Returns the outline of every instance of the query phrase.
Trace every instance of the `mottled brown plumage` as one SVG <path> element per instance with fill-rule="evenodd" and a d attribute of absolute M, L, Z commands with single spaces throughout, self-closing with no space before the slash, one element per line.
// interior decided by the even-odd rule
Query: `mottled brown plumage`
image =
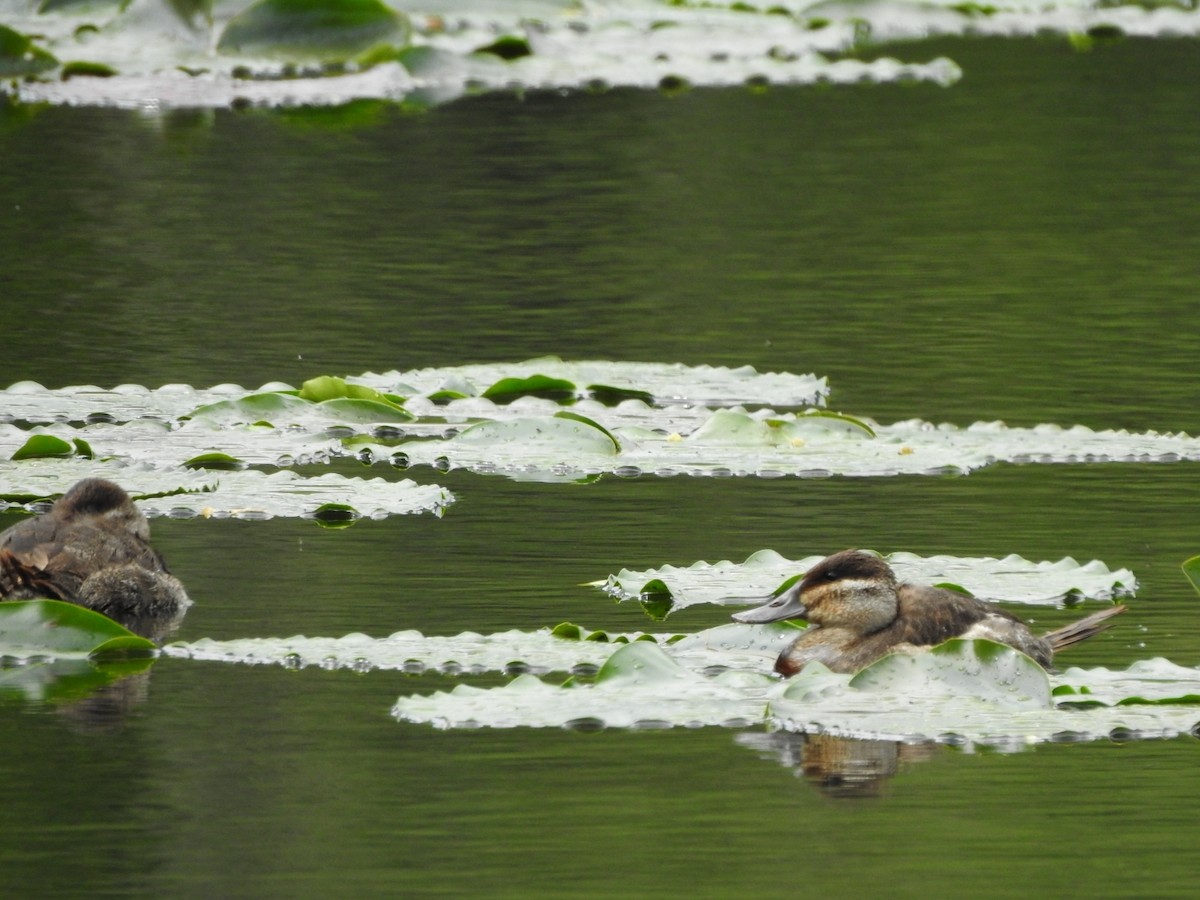
<path fill-rule="evenodd" d="M 44 598 L 63 600 L 91 608 L 120 620 L 132 617 L 173 616 L 191 604 L 181 583 L 170 574 L 160 554 L 149 543 L 149 524 L 122 488 L 110 481 L 92 478 L 78 482 L 45 513 L 15 525 L 0 534 L 0 599 L 13 600 Z"/>
<path fill-rule="evenodd" d="M 800 582 L 764 606 L 733 616 L 738 622 L 759 623 L 791 618 L 806 618 L 810 627 L 778 656 L 775 669 L 788 677 L 815 659 L 836 672 L 855 672 L 892 651 L 913 652 L 955 638 L 983 638 L 1010 645 L 1048 668 L 1056 651 L 1104 631 L 1106 619 L 1125 611 L 1124 605 L 1109 608 L 1042 636 L 1035 635 L 1020 619 L 994 605 L 948 589 L 898 582 L 892 570 L 883 559 L 862 550 L 846 550 L 818 562 Z"/>

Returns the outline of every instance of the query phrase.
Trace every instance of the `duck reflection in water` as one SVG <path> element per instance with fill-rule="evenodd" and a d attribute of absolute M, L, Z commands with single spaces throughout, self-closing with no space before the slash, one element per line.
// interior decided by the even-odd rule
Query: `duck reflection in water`
<path fill-rule="evenodd" d="M 936 742 L 909 743 L 893 741 L 854 739 L 823 734 L 809 734 L 780 731 L 771 733 L 749 732 L 737 735 L 735 739 L 738 744 L 757 751 L 766 758 L 775 760 L 794 771 L 827 796 L 840 799 L 872 798 L 880 796 L 886 783 L 907 765 L 929 761 L 942 749 Z"/>

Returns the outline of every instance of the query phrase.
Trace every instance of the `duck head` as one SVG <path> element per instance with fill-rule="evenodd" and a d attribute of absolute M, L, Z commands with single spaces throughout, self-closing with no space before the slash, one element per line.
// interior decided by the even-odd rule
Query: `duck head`
<path fill-rule="evenodd" d="M 51 514 L 65 525 L 90 518 L 97 527 L 125 530 L 144 540 L 149 540 L 149 526 L 144 516 L 121 487 L 110 481 L 98 478 L 88 478 L 78 482 L 54 503 Z"/>
<path fill-rule="evenodd" d="M 735 622 L 760 624 L 795 618 L 806 619 L 811 625 L 846 628 L 864 634 L 883 628 L 895 619 L 898 609 L 896 575 L 883 559 L 869 552 L 860 550 L 847 550 L 827 557 L 809 570 L 801 580 L 763 606 L 733 615 Z"/>

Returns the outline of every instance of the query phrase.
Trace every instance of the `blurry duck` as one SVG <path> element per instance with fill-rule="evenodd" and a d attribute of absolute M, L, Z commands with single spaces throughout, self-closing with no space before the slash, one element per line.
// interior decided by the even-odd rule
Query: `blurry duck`
<path fill-rule="evenodd" d="M 162 620 L 179 616 L 191 603 L 180 581 L 169 573 L 161 555 L 149 544 L 149 524 L 124 490 L 112 481 L 92 477 L 75 483 L 45 514 L 18 523 L 0 534 L 0 600 L 22 600 L 39 598 L 58 599 L 94 609 L 131 627 L 130 621 L 147 619 Z"/>
<path fill-rule="evenodd" d="M 1034 634 L 1022 621 L 997 606 L 949 589 L 899 582 L 885 560 L 865 550 L 847 550 L 829 556 L 810 569 L 802 580 L 764 606 L 732 616 L 741 623 L 765 623 L 794 618 L 806 619 L 810 626 L 778 656 L 774 670 L 785 676 L 795 675 L 807 662 L 818 661 L 837 673 L 854 673 L 892 651 L 913 652 L 954 638 L 987 639 L 1008 645 L 1028 655 L 1044 667 L 1049 667 L 1056 652 L 1107 629 L 1106 620 L 1125 611 L 1125 605 L 1108 608 L 1041 636 Z"/>

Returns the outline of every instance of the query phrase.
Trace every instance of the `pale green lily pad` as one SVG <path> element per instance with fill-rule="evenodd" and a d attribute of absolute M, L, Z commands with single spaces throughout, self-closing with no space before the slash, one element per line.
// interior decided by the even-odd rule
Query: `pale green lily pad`
<path fill-rule="evenodd" d="M 485 635 L 469 632 L 453 636 L 426 636 L 415 630 L 401 631 L 381 639 L 353 633 L 339 638 L 294 636 L 287 638 L 250 638 L 219 641 L 208 639 L 170 644 L 162 649 L 165 655 L 251 665 L 272 664 L 296 668 L 315 666 L 330 669 L 427 671 L 467 674 L 515 670 L 542 673 L 599 669 L 618 648 L 634 642 L 652 642 L 664 648 L 677 663 L 699 671 L 717 668 L 744 669 L 768 674 L 778 653 L 797 635 L 796 629 L 776 624 L 763 626 L 726 625 L 693 634 L 604 633 L 565 624 L 555 628 L 526 632 L 515 630 Z"/>
<path fill-rule="evenodd" d="M 524 448 L 507 439 L 494 449 L 479 440 L 467 445 L 450 438 L 367 448 L 375 458 L 384 459 L 399 449 L 412 464 L 433 464 L 522 477 L 538 471 L 561 475 L 642 474 L 723 477 L 731 476 L 802 477 L 965 474 L 1000 461 L 1023 463 L 1161 462 L 1200 460 L 1200 439 L 1181 434 L 1098 432 L 1079 426 L 1067 429 L 1051 425 L 1011 429 L 999 423 L 978 423 L 967 428 L 910 421 L 889 426 L 845 416 L 817 416 L 761 410 L 752 414 L 735 409 L 710 411 L 658 409 L 633 401 L 609 410 L 598 404 L 574 407 L 614 434 L 622 450 L 606 461 L 588 457 L 570 460 L 570 448 L 543 439 Z M 441 415 L 541 418 L 530 414 L 545 408 L 527 397 L 500 413 L 466 401 L 454 401 Z M 410 410 L 420 414 L 419 403 L 409 403 Z"/>
<path fill-rule="evenodd" d="M 900 580 L 926 584 L 951 583 L 961 585 L 979 599 L 1039 605 L 1061 605 L 1065 600 L 1090 599 L 1107 601 L 1131 595 L 1137 588 L 1136 578 L 1129 569 L 1111 570 L 1098 559 L 1082 564 L 1068 557 L 1056 562 L 1027 560 L 1019 556 L 970 558 L 941 555 L 923 557 L 905 552 L 896 552 L 884 557 Z M 697 604 L 736 605 L 765 602 L 785 580 L 808 570 L 827 554 L 820 554 L 792 560 L 766 548 L 753 554 L 740 564 L 724 560 L 716 563 L 698 562 L 686 567 L 667 566 L 639 571 L 624 569 L 593 585 L 620 600 L 644 600 L 649 587 L 675 610 Z"/>
<path fill-rule="evenodd" d="M 987 745 L 1012 751 L 1041 741 L 1166 737 L 1189 732 L 1200 718 L 1199 695 L 1191 694 L 1200 684 L 1200 672 L 1159 661 L 1136 664 L 1124 673 L 1072 669 L 1065 676 L 1049 676 L 1029 658 L 1003 645 L 972 641 L 952 641 L 926 653 L 888 656 L 854 676 L 836 674 L 815 664 L 790 681 L 779 681 L 757 672 L 710 665 L 716 676 L 705 676 L 693 665 L 681 665 L 672 647 L 638 642 L 616 648 L 593 685 L 568 684 L 560 687 L 525 674 L 503 688 L 481 689 L 465 685 L 423 696 L 403 696 L 392 709 L 396 718 L 446 728 L 509 727 L 693 727 L 701 725 L 747 726 L 765 721 L 787 730 L 881 740 Z M 1098 695 L 1109 686 L 1113 704 L 1077 709 L 1076 697 Z M 1051 691 L 1069 685 L 1071 693 L 1063 704 Z M 1174 697 L 1147 700 L 1155 689 Z"/>
<path fill-rule="evenodd" d="M 36 427 L 33 433 L 52 437 L 63 444 L 73 446 L 73 456 L 97 456 L 162 468 L 186 465 L 198 457 L 214 454 L 230 456 L 250 465 L 290 466 L 304 464 L 322 464 L 343 453 L 341 440 L 328 434 L 326 430 L 308 431 L 259 425 L 220 426 L 201 420 L 189 420 L 173 428 L 164 422 L 151 419 L 143 419 L 121 425 L 101 423 L 76 429 L 64 425 Z M 11 425 L 0 425 L 0 458 L 13 456 L 32 433 Z"/>
<path fill-rule="evenodd" d="M 1189 693 L 1200 680 L 1200 673 L 1192 670 L 1169 690 L 1183 702 L 1141 702 L 1142 694 L 1159 686 L 1160 663 L 1151 672 L 1129 669 L 1119 682 L 1126 695 L 1114 704 L 1076 708 L 1073 694 L 1119 683 L 1108 671 L 1072 669 L 1066 676 L 1047 676 L 1034 662 L 999 644 L 980 651 L 978 641 L 952 641 L 923 654 L 887 656 L 854 677 L 830 673 L 824 667 L 809 665 L 781 694 L 771 699 L 767 719 L 775 727 L 793 731 L 870 739 L 977 744 L 1011 750 L 1046 741 L 1171 737 L 1191 731 L 1200 720 L 1200 710 Z M 1069 684 L 1073 693 L 1064 696 L 1056 689 Z"/>
<path fill-rule="evenodd" d="M 477 674 L 488 671 L 525 670 L 536 672 L 569 671 L 582 667 L 599 668 L 619 646 L 644 638 L 642 633 L 606 635 L 607 641 L 589 640 L 585 630 L 576 641 L 555 636 L 550 628 L 533 632 L 511 631 L 484 635 L 468 632 L 454 636 L 426 636 L 415 630 L 401 631 L 384 638 L 374 638 L 358 633 L 336 638 L 294 636 L 290 638 L 252 638 L 218 641 L 208 639 L 170 644 L 163 648 L 164 655 L 245 664 L 274 664 L 297 668 L 316 665 L 326 668 L 347 668 L 365 672 L 373 669 Z"/>
<path fill-rule="evenodd" d="M 147 516 L 169 516 L 177 518 L 196 516 L 223 518 L 264 519 L 275 517 L 313 517 L 330 505 L 353 511 L 354 516 L 377 519 L 389 516 L 430 512 L 439 515 L 454 499 L 449 490 L 437 485 L 423 485 L 407 479 L 399 481 L 353 478 L 331 473 L 305 478 L 290 471 L 281 471 L 268 474 L 255 470 L 242 471 L 210 473 L 215 482 L 214 491 L 203 494 L 191 493 L 140 501 L 138 505 Z"/>
<path fill-rule="evenodd" d="M 147 516 L 266 519 L 277 516 L 312 517 L 326 504 L 339 504 L 353 509 L 358 517 L 379 518 L 391 515 L 431 512 L 438 516 L 455 499 L 449 491 L 439 485 L 422 485 L 410 480 L 391 481 L 381 478 L 352 478 L 332 473 L 306 478 L 288 470 L 267 474 L 257 470 L 225 471 L 158 469 L 147 466 L 70 459 L 61 461 L 37 460 L 0 466 L 0 499 L 30 509 L 34 502 L 59 496 L 78 480 L 89 477 L 106 478 L 124 486 Z"/>
<path fill-rule="evenodd" d="M 217 46 L 219 52 L 290 60 L 345 61 L 381 43 L 398 47 L 407 43 L 411 32 L 407 17 L 378 0 L 337 0 L 336 4 L 324 0 L 259 0 L 227 22 Z"/>
<path fill-rule="evenodd" d="M 521 675 L 502 688 L 482 689 L 463 684 L 448 692 L 400 697 L 391 711 L 400 721 L 427 722 L 437 727 L 582 727 L 655 728 L 676 726 L 697 727 L 708 725 L 741 726 L 760 720 L 767 692 L 776 685 L 766 676 L 731 671 L 709 678 L 678 665 L 657 643 L 635 642 L 619 647 L 602 667 L 595 683 L 559 687 L 548 684 L 531 675 Z"/>
<path fill-rule="evenodd" d="M 518 363 L 484 364 L 362 375 L 360 381 L 382 390 L 399 383 L 415 386 L 420 393 L 430 394 L 447 387 L 464 394 L 478 396 L 503 379 L 526 379 L 538 375 L 582 386 L 592 385 L 631 390 L 650 394 L 658 404 L 694 404 L 714 407 L 754 403 L 780 408 L 796 408 L 821 405 L 828 392 L 826 379 L 811 375 L 795 375 L 788 373 L 760 373 L 751 366 L 736 368 L 653 363 L 598 361 L 565 361 L 555 357 L 543 357 Z"/>

